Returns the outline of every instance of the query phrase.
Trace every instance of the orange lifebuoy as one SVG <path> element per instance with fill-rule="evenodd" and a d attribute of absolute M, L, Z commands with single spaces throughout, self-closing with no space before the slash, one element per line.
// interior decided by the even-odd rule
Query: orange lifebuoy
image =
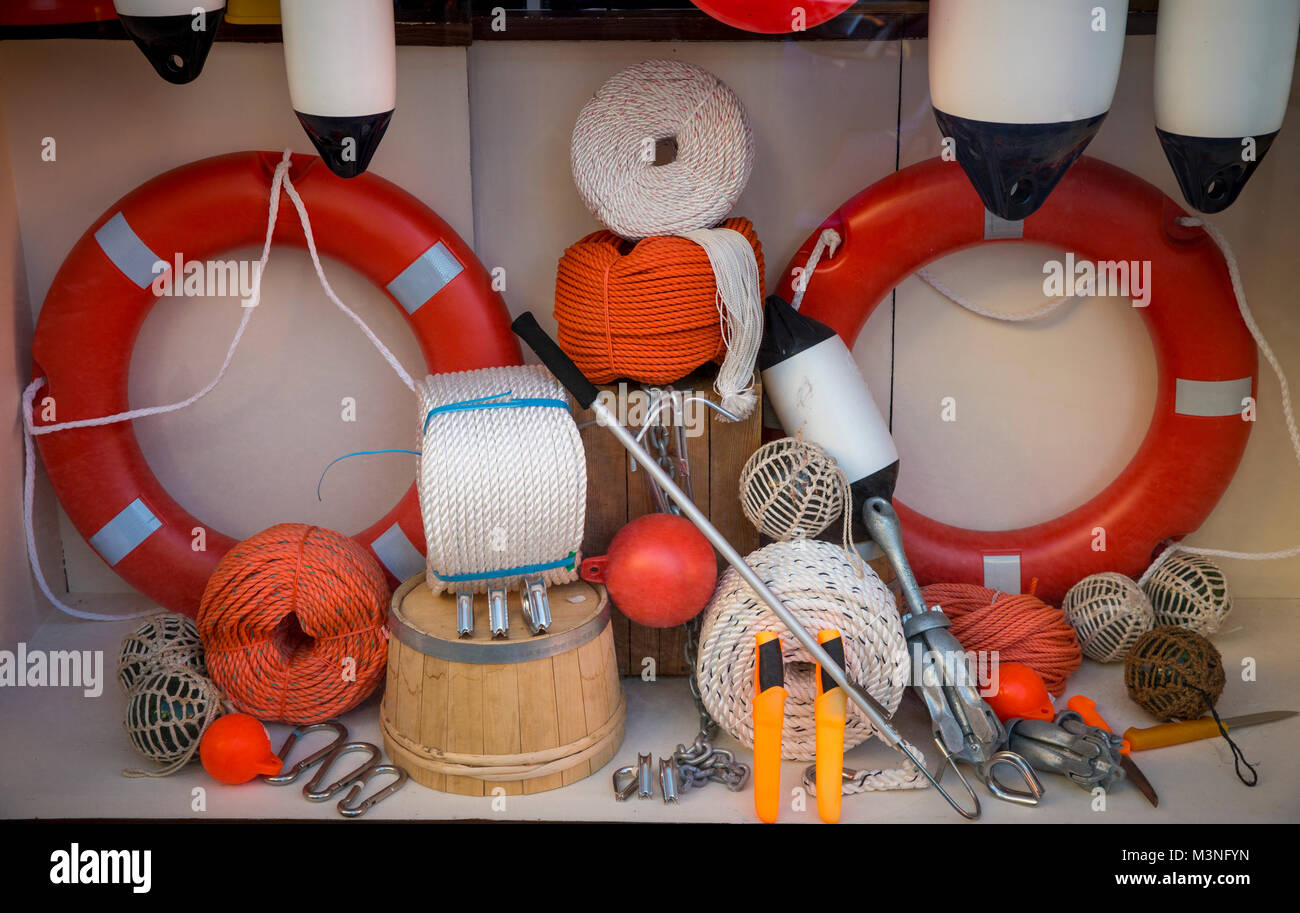
<path fill-rule="evenodd" d="M 806 241 L 786 272 L 780 293 L 789 300 L 796 268 L 805 264 L 823 228 L 834 228 L 843 239 L 835 257 L 822 260 L 807 285 L 801 311 L 831 326 L 851 348 L 873 309 L 907 276 L 944 255 L 988 241 L 1031 241 L 1070 251 L 1092 260 L 1151 261 L 1151 301 L 1140 311 L 1155 347 L 1159 381 L 1153 421 L 1134 458 L 1111 484 L 1085 504 L 1052 521 L 1009 531 L 974 531 L 943 524 L 896 503 L 911 564 L 920 582 L 976 582 L 1017 593 L 1038 577 L 1038 596 L 1056 603 L 1071 585 L 1093 572 L 1116 571 L 1137 577 L 1162 542 L 1197 530 L 1225 491 L 1246 446 L 1252 423 L 1243 420 L 1243 399 L 1256 393 L 1257 347 L 1238 311 L 1225 260 L 1205 231 L 1175 221 L 1187 214 L 1157 188 L 1124 170 L 1094 159 L 1081 158 L 1039 210 L 1022 222 L 1003 222 L 988 214 L 959 166 L 934 159 L 901 170 L 851 198 Z"/>
<path fill-rule="evenodd" d="M 231 249 L 263 242 L 266 230 L 268 197 L 279 154 L 243 151 L 186 164 L 148 181 L 109 208 L 78 241 L 56 274 L 38 320 L 33 344 L 34 376 L 47 380 L 38 396 L 55 398 L 57 419 L 46 423 L 36 409 L 37 426 L 107 416 L 127 411 L 129 358 L 139 330 L 156 297 L 151 289 L 155 262 L 207 260 Z M 389 181 L 370 174 L 347 180 L 334 176 L 316 157 L 294 155 L 289 175 L 308 209 L 319 253 L 344 261 L 385 290 L 407 317 L 431 373 L 523 363 L 505 305 L 473 251 L 427 206 Z M 55 493 L 77 529 L 119 576 L 167 608 L 194 616 L 212 570 L 236 540 L 205 527 L 206 550 L 193 550 L 193 529 L 204 527 L 166 492 L 148 466 L 130 422 L 64 430 L 36 437 Z M 394 508 L 353 539 L 376 555 L 393 583 L 422 569 L 425 541 L 414 484 Z M 307 243 L 297 219 L 280 218 L 272 242 L 302 247 Z"/>

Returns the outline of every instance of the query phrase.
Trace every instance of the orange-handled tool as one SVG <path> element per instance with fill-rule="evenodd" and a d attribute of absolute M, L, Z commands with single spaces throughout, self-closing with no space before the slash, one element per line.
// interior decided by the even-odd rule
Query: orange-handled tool
<path fill-rule="evenodd" d="M 817 694 L 814 705 L 816 745 L 816 780 L 818 813 L 823 822 L 833 824 L 839 821 L 841 812 L 844 742 L 847 708 L 846 693 L 817 665 L 816 670 L 816 684 Z M 818 642 L 841 668 L 845 668 L 844 650 L 840 632 L 835 630 L 821 630 L 818 634 Z"/>
<path fill-rule="evenodd" d="M 1161 724 L 1144 728 L 1130 728 L 1124 732 L 1124 738 L 1130 743 L 1132 750 L 1137 751 L 1159 748 L 1204 739 L 1217 737 L 1221 734 L 1218 725 L 1211 716 L 1200 719 Z M 1224 730 L 1238 729 L 1288 718 L 1296 715 L 1295 711 L 1268 711 L 1241 716 L 1222 718 Z"/>
<path fill-rule="evenodd" d="M 1102 729 L 1109 733 L 1113 731 L 1098 712 L 1096 702 L 1082 695 L 1077 695 L 1070 698 L 1067 703 L 1068 709 L 1079 713 L 1087 725 Z M 1121 755 L 1130 755 L 1131 743 L 1125 737 L 1120 751 Z"/>
<path fill-rule="evenodd" d="M 756 813 L 761 821 L 771 824 L 777 820 L 781 800 L 780 783 L 784 710 L 787 694 L 784 684 L 784 670 L 780 638 L 773 632 L 761 632 L 756 635 L 755 695 L 752 711 L 754 736 L 753 743 L 754 766 L 753 775 Z"/>

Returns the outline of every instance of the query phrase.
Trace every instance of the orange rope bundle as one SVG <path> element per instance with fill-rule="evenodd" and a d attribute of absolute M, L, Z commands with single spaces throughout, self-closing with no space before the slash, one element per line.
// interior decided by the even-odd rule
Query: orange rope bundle
<path fill-rule="evenodd" d="M 376 560 L 349 538 L 329 530 L 302 524 L 279 524 L 237 544 L 224 556 L 206 585 L 197 622 L 205 648 L 209 674 L 239 710 L 261 719 L 298 724 L 321 722 L 353 708 L 372 693 L 385 674 L 388 643 L 383 633 L 390 591 Z"/>
<path fill-rule="evenodd" d="M 939 605 L 952 621 L 951 632 L 967 651 L 998 651 L 1000 661 L 1023 663 L 1038 672 L 1051 694 L 1058 697 L 1064 692 L 1066 679 L 1080 668 L 1082 652 L 1074 631 L 1065 621 L 1064 613 L 1030 594 L 1007 594 L 973 584 L 941 583 L 925 587 L 922 592 L 927 606 Z"/>
<path fill-rule="evenodd" d="M 714 272 L 705 249 L 689 239 L 674 236 L 652 237 L 633 243 L 605 230 L 586 236 L 567 249 L 559 262 L 554 313 L 558 326 L 559 344 L 591 381 L 602 384 L 624 377 L 647 383 L 668 383 L 680 379 L 708 361 L 721 361 L 726 353 Z M 744 218 L 731 218 L 717 226 L 739 232 L 753 245 L 761 284 L 764 274 L 764 256 L 752 224 Z"/>

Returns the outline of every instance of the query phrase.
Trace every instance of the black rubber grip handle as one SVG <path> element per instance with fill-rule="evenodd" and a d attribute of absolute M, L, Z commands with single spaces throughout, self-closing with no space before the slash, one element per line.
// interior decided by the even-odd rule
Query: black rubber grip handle
<path fill-rule="evenodd" d="M 542 328 L 531 312 L 525 312 L 512 322 L 512 329 L 534 352 L 542 362 L 571 393 L 581 408 L 589 408 L 598 397 L 599 391 L 582 373 L 574 363 Z"/>

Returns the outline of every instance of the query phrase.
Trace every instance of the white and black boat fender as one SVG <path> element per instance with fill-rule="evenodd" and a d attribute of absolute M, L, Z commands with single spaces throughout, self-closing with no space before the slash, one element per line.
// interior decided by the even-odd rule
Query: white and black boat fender
<path fill-rule="evenodd" d="M 114 6 L 123 29 L 140 49 L 159 75 L 175 85 L 189 83 L 200 75 L 224 15 L 227 0 L 114 0 Z"/>
<path fill-rule="evenodd" d="M 394 17 L 392 0 L 280 0 L 283 42 L 291 101 L 297 117 L 328 167 L 341 177 L 355 177 L 366 170 L 392 118 L 396 100 L 396 58 Z"/>
<path fill-rule="evenodd" d="M 1126 30 L 1128 0 L 931 0 L 929 16 L 929 69 L 931 100 L 940 131 L 988 209 L 1005 220 L 1019 221 L 1036 211 L 1096 134 L 1111 105 L 1119 73 Z"/>
<path fill-rule="evenodd" d="M 1281 129 L 1290 91 L 1300 28 L 1300 0 L 1253 0 L 1228 4 L 1219 0 L 1162 0 L 1158 15 L 1155 59 L 1154 100 L 1157 133 L 1188 204 L 1203 213 L 1216 213 L 1233 204 Z"/>

